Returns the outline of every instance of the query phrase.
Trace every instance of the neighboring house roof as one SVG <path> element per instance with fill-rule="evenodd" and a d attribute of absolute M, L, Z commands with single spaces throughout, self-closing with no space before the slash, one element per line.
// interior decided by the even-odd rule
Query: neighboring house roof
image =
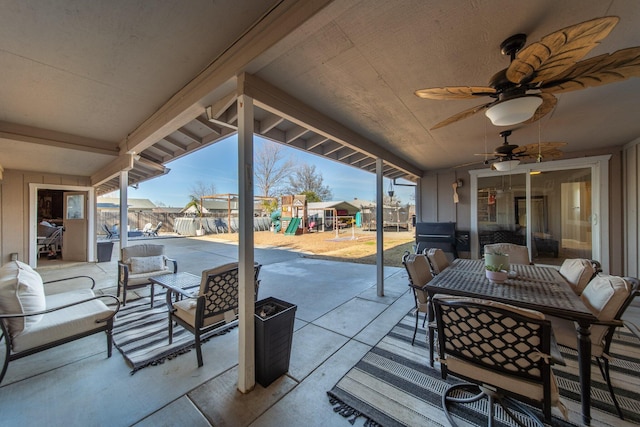
<path fill-rule="evenodd" d="M 371 206 L 375 206 L 375 201 L 368 200 L 364 199 L 358 199 L 356 198 L 352 200 L 347 202 L 359 208 Z"/>
<path fill-rule="evenodd" d="M 129 198 L 127 201 L 128 209 L 131 210 L 151 210 L 158 207 L 152 202 L 148 199 Z M 120 204 L 119 198 L 101 197 L 97 197 L 97 207 L 103 209 L 115 208 L 119 208 Z"/>
<path fill-rule="evenodd" d="M 346 210 L 350 213 L 354 213 L 358 211 L 360 207 L 357 207 L 352 204 L 345 201 L 325 201 L 321 202 L 311 202 L 307 204 L 307 209 L 310 211 L 314 211 L 326 209 L 331 209 Z"/>

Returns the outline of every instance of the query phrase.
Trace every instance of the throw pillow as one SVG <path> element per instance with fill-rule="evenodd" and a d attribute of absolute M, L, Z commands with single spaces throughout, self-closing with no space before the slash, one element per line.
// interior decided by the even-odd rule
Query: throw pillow
<path fill-rule="evenodd" d="M 132 273 L 144 273 L 158 271 L 164 269 L 164 258 L 161 254 L 157 256 L 139 257 L 131 257 L 131 267 Z"/>
<path fill-rule="evenodd" d="M 17 314 L 41 311 L 46 309 L 46 304 L 43 284 L 41 276 L 28 265 L 18 261 L 11 261 L 3 266 L 0 270 L 0 310 L 4 313 L 13 313 Z M 8 325 L 10 334 L 14 337 L 29 329 L 33 325 L 42 319 L 42 315 L 8 319 Z"/>

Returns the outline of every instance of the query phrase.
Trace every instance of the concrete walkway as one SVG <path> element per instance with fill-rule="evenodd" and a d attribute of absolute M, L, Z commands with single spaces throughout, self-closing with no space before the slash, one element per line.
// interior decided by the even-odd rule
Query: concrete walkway
<path fill-rule="evenodd" d="M 238 335 L 237 328 L 230 333 L 211 339 L 203 345 L 204 367 L 197 368 L 195 352 L 190 352 L 156 366 L 147 367 L 133 375 L 118 350 L 107 360 L 104 335 L 98 334 L 10 363 L 6 377 L 0 387 L 0 424 L 27 426 L 182 426 L 278 426 L 303 425 L 307 426 L 350 425 L 346 419 L 334 413 L 326 395 L 327 391 L 410 310 L 413 304 L 405 271 L 399 268 L 385 268 L 385 297 L 376 296 L 376 266 L 310 259 L 300 252 L 256 248 L 255 259 L 263 265 L 259 299 L 273 296 L 297 305 L 295 328 L 289 373 L 266 388 L 259 385 L 250 393 L 243 395 L 237 391 Z M 153 239 L 165 245 L 168 256 L 178 260 L 179 270 L 199 275 L 202 270 L 237 259 L 237 245 L 194 238 Z M 85 274 L 95 277 L 99 291 L 115 294 L 117 245 L 110 263 L 76 265 L 63 268 L 43 268 L 39 270 L 45 280 Z M 137 290 L 142 295 L 148 290 Z"/>

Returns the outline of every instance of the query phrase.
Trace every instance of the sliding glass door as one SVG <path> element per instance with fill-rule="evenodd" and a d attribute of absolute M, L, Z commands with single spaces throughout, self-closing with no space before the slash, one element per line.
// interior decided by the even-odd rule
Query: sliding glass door
<path fill-rule="evenodd" d="M 537 264 L 560 265 L 566 258 L 577 258 L 596 259 L 605 263 L 604 256 L 608 254 L 608 237 L 600 231 L 608 228 L 608 201 L 600 195 L 608 183 L 608 156 L 545 163 L 521 165 L 510 173 L 503 173 L 485 170 L 470 172 L 472 176 L 472 229 L 478 233 L 472 237 L 473 255 L 482 256 L 484 244 L 503 242 L 528 245 L 531 260 Z"/>

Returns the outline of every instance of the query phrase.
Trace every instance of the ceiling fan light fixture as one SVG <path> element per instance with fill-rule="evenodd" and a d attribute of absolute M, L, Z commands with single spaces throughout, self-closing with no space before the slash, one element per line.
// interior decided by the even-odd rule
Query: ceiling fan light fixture
<path fill-rule="evenodd" d="M 520 164 L 520 160 L 514 159 L 510 160 L 507 160 L 494 163 L 493 165 L 495 169 L 501 172 L 507 172 L 512 170 L 517 166 Z"/>
<path fill-rule="evenodd" d="M 524 122 L 532 117 L 538 108 L 543 102 L 542 98 L 536 95 L 527 95 L 508 99 L 495 103 L 485 111 L 485 115 L 491 120 L 492 124 L 499 126 L 509 126 Z"/>

